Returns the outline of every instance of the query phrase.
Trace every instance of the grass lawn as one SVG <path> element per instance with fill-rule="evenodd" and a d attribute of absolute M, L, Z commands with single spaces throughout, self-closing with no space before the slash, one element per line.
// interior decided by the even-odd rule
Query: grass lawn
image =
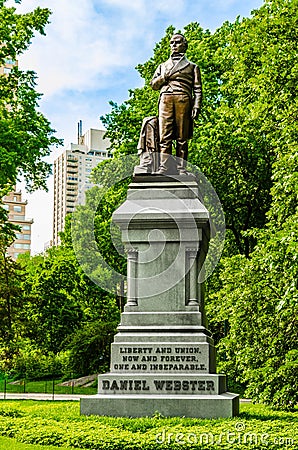
<path fill-rule="evenodd" d="M 79 414 L 79 402 L 17 401 L 0 401 L 0 450 L 54 450 L 55 446 L 64 450 L 74 448 L 101 450 L 133 450 L 206 449 L 227 449 L 248 450 L 253 449 L 298 450 L 298 410 L 291 412 L 274 411 L 268 407 L 247 403 L 241 405 L 240 416 L 228 419 L 207 419 L 165 418 L 158 415 L 136 419 L 95 416 L 86 417 Z"/>

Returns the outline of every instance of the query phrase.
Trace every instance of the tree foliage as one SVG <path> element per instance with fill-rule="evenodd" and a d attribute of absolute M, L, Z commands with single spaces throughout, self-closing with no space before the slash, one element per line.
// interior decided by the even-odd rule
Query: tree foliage
<path fill-rule="evenodd" d="M 255 136 L 262 134 L 273 150 L 274 157 L 271 164 L 270 191 L 271 200 L 266 217 L 266 223 L 262 229 L 247 231 L 246 236 L 258 243 L 248 259 L 238 256 L 223 259 L 217 290 L 210 287 L 210 302 L 208 307 L 215 329 L 219 329 L 219 323 L 229 322 L 229 330 L 225 338 L 220 341 L 221 366 L 229 372 L 233 379 L 247 386 L 247 396 L 283 408 L 293 408 L 297 403 L 297 372 L 298 366 L 297 317 L 298 299 L 297 286 L 298 272 L 297 259 L 298 187 L 297 117 L 297 87 L 294 80 L 298 70 L 296 46 L 297 2 L 291 1 L 283 2 L 273 1 L 265 3 L 250 21 L 245 21 L 242 32 L 235 36 L 234 42 L 240 41 L 244 46 L 249 48 L 251 57 L 247 60 L 245 52 L 239 57 L 245 70 L 241 71 L 235 89 L 236 95 L 246 74 L 252 72 L 246 92 L 249 106 L 244 124 L 252 118 L 257 118 Z"/>
<path fill-rule="evenodd" d="M 22 275 L 18 264 L 6 255 L 6 245 L 3 245 L 0 241 L 0 321 L 1 325 L 0 334 L 0 342 L 5 346 L 14 340 L 15 328 L 19 322 L 18 321 L 18 315 L 21 302 L 22 293 L 21 286 L 21 277 Z"/>
<path fill-rule="evenodd" d="M 61 142 L 53 136 L 54 131 L 49 122 L 38 109 L 38 102 L 41 95 L 35 91 L 36 83 L 36 75 L 31 71 L 21 71 L 16 65 L 9 73 L 0 75 L 0 198 L 7 194 L 13 187 L 22 174 L 25 179 L 29 190 L 41 187 L 46 188 L 46 178 L 50 172 L 50 165 L 42 159 L 50 153 L 49 146 Z M 0 66 L 16 62 L 19 55 L 27 50 L 35 33 L 45 34 L 44 30 L 50 15 L 50 10 L 38 8 L 28 14 L 17 14 L 16 8 L 5 6 L 6 1 L 0 1 Z M 2 296 L 6 303 L 7 321 L 3 320 L 10 328 L 9 309 L 10 298 L 16 295 L 15 291 L 18 287 L 17 265 L 4 254 L 15 238 L 15 233 L 19 228 L 9 223 L 7 213 L 0 204 L 0 245 L 1 251 L 0 270 L 2 274 L 1 285 Z M 13 288 L 13 281 L 15 277 L 15 288 Z"/>
<path fill-rule="evenodd" d="M 33 257 L 24 256 L 20 261 L 24 269 L 22 317 L 24 323 L 20 334 L 23 339 L 29 339 L 33 346 L 42 350 L 46 354 L 52 354 L 56 355 L 68 349 L 69 361 L 69 370 L 81 375 L 91 374 L 87 369 L 100 370 L 97 364 L 106 365 L 110 355 L 106 350 L 110 343 L 106 338 L 106 331 L 100 332 L 101 328 L 115 331 L 115 325 L 119 318 L 119 312 L 113 297 L 99 288 L 84 274 L 75 257 L 73 249 L 63 246 L 50 248 L 44 256 L 40 255 Z M 93 346 L 94 354 L 89 353 L 86 342 L 94 340 L 95 322 L 98 326 L 97 339 L 97 347 Z M 78 363 L 74 356 L 80 344 L 80 356 Z"/>
<path fill-rule="evenodd" d="M 18 14 L 15 7 L 6 7 L 7 1 L 0 0 L 0 66 L 7 64 L 13 66 L 12 70 L 0 76 L 0 198 L 7 194 L 13 187 L 22 175 L 25 179 L 28 190 L 40 188 L 46 188 L 46 178 L 50 172 L 50 165 L 42 159 L 50 153 L 49 145 L 61 143 L 58 139 L 54 137 L 54 132 L 45 116 L 38 109 L 38 104 L 41 94 L 36 92 L 36 76 L 34 72 L 20 70 L 17 66 L 17 60 L 20 54 L 27 50 L 36 32 L 45 34 L 45 27 L 49 20 L 50 10 L 46 8 L 37 8 L 28 14 Z M 8 222 L 7 212 L 0 204 L 0 299 L 1 333 L 0 337 L 1 353 L 1 368 L 9 366 L 17 350 L 17 343 L 24 325 L 24 302 L 22 285 L 23 273 L 19 264 L 11 260 L 6 254 L 7 249 L 15 239 L 15 232 L 20 228 Z"/>
<path fill-rule="evenodd" d="M 25 177 L 28 189 L 46 188 L 45 180 L 50 171 L 50 165 L 42 159 L 50 153 L 49 147 L 53 144 L 60 144 L 59 140 L 54 136 L 54 132 L 45 116 L 38 109 L 38 102 L 41 96 L 35 89 L 36 85 L 36 74 L 31 71 L 22 71 L 15 66 L 11 72 L 0 76 L 0 194 L 3 195 L 2 189 L 7 185 L 14 186 L 21 173 Z M 0 1 L 0 65 L 4 65 L 8 59 L 16 61 L 19 55 L 27 50 L 35 33 L 45 34 L 45 27 L 49 20 L 50 10 L 46 8 L 43 9 L 39 7 L 27 14 L 18 14 L 15 7 L 5 7 L 6 1 Z"/>

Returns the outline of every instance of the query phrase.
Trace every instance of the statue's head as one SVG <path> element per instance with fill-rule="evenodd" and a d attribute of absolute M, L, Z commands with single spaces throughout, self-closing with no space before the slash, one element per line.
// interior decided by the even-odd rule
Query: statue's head
<path fill-rule="evenodd" d="M 184 35 L 180 34 L 181 33 L 177 33 L 173 35 L 170 41 L 171 53 L 171 54 L 176 53 L 185 53 L 187 49 L 188 45 L 187 41 Z"/>

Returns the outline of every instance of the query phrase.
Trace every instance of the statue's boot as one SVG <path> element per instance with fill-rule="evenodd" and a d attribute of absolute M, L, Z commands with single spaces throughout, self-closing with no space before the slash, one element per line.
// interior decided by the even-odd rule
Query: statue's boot
<path fill-rule="evenodd" d="M 187 160 L 183 158 L 185 158 L 185 152 L 183 151 L 180 152 L 180 156 L 181 157 L 177 158 L 177 170 L 179 175 L 189 175 L 189 173 L 186 169 Z"/>
<path fill-rule="evenodd" d="M 171 156 L 170 154 L 162 153 L 160 153 L 160 165 L 158 169 L 155 173 L 155 174 L 160 175 L 165 175 L 169 173 L 169 159 Z"/>

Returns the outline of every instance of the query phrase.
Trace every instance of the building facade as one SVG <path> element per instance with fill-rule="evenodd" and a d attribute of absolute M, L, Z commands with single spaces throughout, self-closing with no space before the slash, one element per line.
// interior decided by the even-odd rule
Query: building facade
<path fill-rule="evenodd" d="M 13 68 L 13 67 L 18 66 L 18 62 L 17 61 L 12 59 L 13 58 L 5 58 L 4 60 L 4 64 L 0 66 L 0 75 L 5 74 L 9 74 Z"/>
<path fill-rule="evenodd" d="M 111 157 L 108 148 L 110 144 L 109 140 L 104 138 L 105 131 L 96 129 L 89 129 L 84 135 L 78 134 L 78 144 L 70 144 L 70 148 L 65 150 L 54 162 L 54 202 L 53 225 L 53 245 L 60 245 L 59 232 L 63 231 L 65 222 L 66 215 L 74 211 L 75 205 L 84 203 L 85 192 L 93 186 L 90 180 L 90 175 L 93 168 L 97 166 L 99 162 Z"/>
<path fill-rule="evenodd" d="M 8 220 L 12 223 L 21 227 L 21 231 L 16 232 L 16 239 L 11 246 L 7 249 L 7 253 L 12 259 L 16 260 L 19 254 L 30 252 L 31 248 L 31 228 L 33 223 L 33 219 L 26 218 L 26 209 L 27 201 L 22 200 L 22 192 L 15 189 L 7 195 L 3 197 L 3 206 L 8 212 Z"/>

